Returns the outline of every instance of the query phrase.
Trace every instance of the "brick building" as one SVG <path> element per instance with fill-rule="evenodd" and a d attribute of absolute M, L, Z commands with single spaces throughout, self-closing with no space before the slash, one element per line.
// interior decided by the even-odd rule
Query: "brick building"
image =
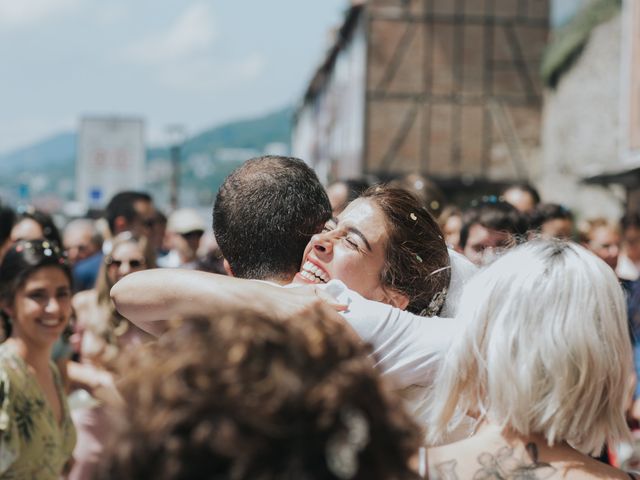
<path fill-rule="evenodd" d="M 293 153 L 309 162 L 325 181 L 370 173 L 386 178 L 403 173 L 418 171 L 434 179 L 447 191 L 480 191 L 486 187 L 516 180 L 529 180 L 537 174 L 538 167 L 543 89 L 538 72 L 548 33 L 549 0 L 370 0 L 351 3 L 333 44 L 314 76 L 296 112 L 292 142 Z"/>

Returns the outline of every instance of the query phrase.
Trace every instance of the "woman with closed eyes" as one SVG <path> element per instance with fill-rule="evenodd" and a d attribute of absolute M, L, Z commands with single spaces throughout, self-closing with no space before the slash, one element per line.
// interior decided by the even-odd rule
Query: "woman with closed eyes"
<path fill-rule="evenodd" d="M 120 311 L 147 331 L 160 334 L 168 319 L 175 315 L 210 314 L 240 307 L 251 307 L 267 313 L 279 312 L 284 318 L 289 315 L 287 306 L 329 295 L 335 297 L 341 305 L 349 305 L 342 318 L 351 326 L 364 342 L 374 345 L 374 356 L 380 360 L 380 369 L 392 378 L 395 388 L 402 391 L 414 416 L 422 421 L 426 407 L 424 401 L 425 387 L 432 379 L 440 354 L 460 330 L 459 324 L 449 319 L 427 318 L 437 315 L 450 316 L 457 299 L 448 292 L 450 285 L 458 287 L 474 269 L 466 260 L 456 258 L 452 261 L 437 223 L 414 196 L 405 190 L 384 186 L 375 186 L 351 203 L 337 218 L 328 221 L 322 231 L 313 236 L 304 253 L 300 272 L 295 276 L 294 283 L 307 284 L 302 288 L 282 288 L 249 281 L 195 272 L 157 270 L 137 273 L 124 279 L 113 288 L 112 295 Z M 450 283 L 452 263 L 457 273 Z M 451 305 L 445 304 L 446 297 L 454 300 Z"/>
<path fill-rule="evenodd" d="M 348 288 L 368 299 L 381 302 L 425 316 L 434 316 L 440 312 L 448 290 L 451 273 L 449 255 L 440 229 L 433 218 L 412 194 L 402 189 L 382 185 L 370 188 L 350 204 L 339 216 L 328 221 L 321 233 L 313 236 L 305 251 L 301 269 L 294 279 L 294 283 L 324 284 L 333 279 L 341 280 Z"/>

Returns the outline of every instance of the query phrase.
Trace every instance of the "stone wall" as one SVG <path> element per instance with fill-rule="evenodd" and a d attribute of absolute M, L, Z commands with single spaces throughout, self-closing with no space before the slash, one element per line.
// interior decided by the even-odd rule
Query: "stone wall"
<path fill-rule="evenodd" d="M 604 216 L 615 218 L 621 214 L 624 193 L 619 189 L 588 186 L 582 183 L 581 179 L 609 170 L 615 170 L 618 160 L 620 141 L 620 80 L 621 58 L 621 21 L 619 15 L 595 28 L 585 48 L 571 69 L 563 75 L 556 89 L 546 92 L 543 116 L 543 151 L 542 168 L 536 180 L 543 196 L 547 200 L 564 204 L 574 210 L 582 217 Z"/>

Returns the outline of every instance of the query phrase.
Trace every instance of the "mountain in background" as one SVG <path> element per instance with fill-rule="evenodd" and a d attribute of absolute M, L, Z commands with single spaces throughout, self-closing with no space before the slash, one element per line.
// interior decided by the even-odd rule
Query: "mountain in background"
<path fill-rule="evenodd" d="M 224 177 L 234 168 L 249 157 L 266 153 L 285 153 L 289 150 L 293 109 L 288 107 L 260 117 L 226 123 L 200 133 L 187 139 L 181 148 L 181 204 L 193 205 L 210 203 Z M 21 201 L 27 184 L 31 198 L 57 196 L 64 200 L 72 200 L 74 193 L 76 148 L 77 134 L 69 132 L 64 132 L 15 151 L 0 155 L 0 198 Z M 160 205 L 167 204 L 170 172 L 170 156 L 168 147 L 147 148 L 147 189 L 152 192 Z M 274 147 L 278 151 L 270 152 Z"/>
<path fill-rule="evenodd" d="M 47 138 L 32 145 L 4 154 L 0 154 L 0 171 L 2 174 L 13 173 L 19 173 L 27 171 L 39 172 L 44 169 L 64 167 L 75 161 L 76 138 L 76 134 L 68 132 L 64 132 Z"/>

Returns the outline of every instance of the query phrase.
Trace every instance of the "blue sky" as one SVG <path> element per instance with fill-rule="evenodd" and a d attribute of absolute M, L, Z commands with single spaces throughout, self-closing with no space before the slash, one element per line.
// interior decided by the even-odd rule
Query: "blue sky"
<path fill-rule="evenodd" d="M 224 121 L 257 115 L 296 102 L 328 45 L 329 29 L 341 20 L 348 0 L 0 0 L 0 154 L 59 132 L 76 128 L 80 115 L 99 114 L 140 115 L 146 119 L 148 141 L 159 144 L 167 139 L 167 126 L 183 124 L 190 135 Z"/>

